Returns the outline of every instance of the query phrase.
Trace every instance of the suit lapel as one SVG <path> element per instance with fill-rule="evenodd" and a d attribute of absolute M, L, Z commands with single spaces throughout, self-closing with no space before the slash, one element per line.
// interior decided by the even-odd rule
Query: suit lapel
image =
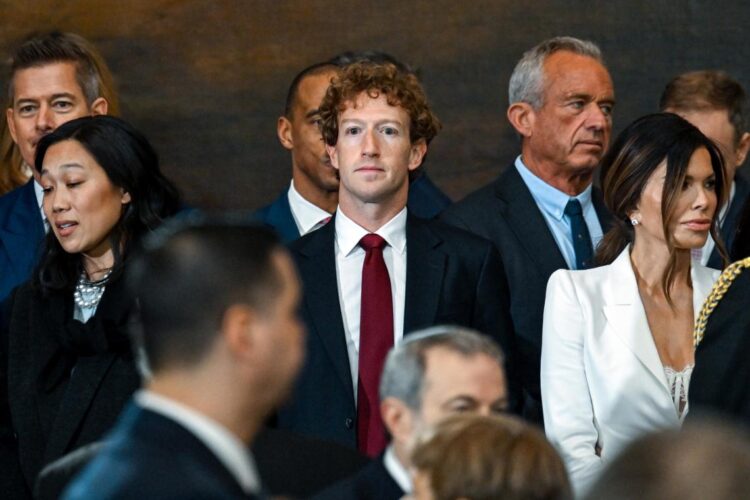
<path fill-rule="evenodd" d="M 416 328 L 423 327 L 434 323 L 441 294 L 446 258 L 445 254 L 436 249 L 442 241 L 436 234 L 431 231 L 427 222 L 409 215 L 407 222 L 407 259 L 404 324 L 404 334 L 408 334 Z"/>
<path fill-rule="evenodd" d="M 21 188 L 22 192 L 20 193 L 11 209 L 5 226 L 0 228 L 0 243 L 5 247 L 8 258 L 12 265 L 11 269 L 15 270 L 20 279 L 25 280 L 38 259 L 40 245 L 44 236 L 43 224 L 36 201 L 36 196 L 34 191 L 33 180 Z"/>
<path fill-rule="evenodd" d="M 542 275 L 547 276 L 551 275 L 555 270 L 568 268 L 567 264 L 554 239 L 541 212 L 527 187 L 514 165 L 511 165 L 496 183 L 495 195 L 505 203 L 501 214 L 527 253 L 534 262 Z"/>
<path fill-rule="evenodd" d="M 603 310 L 609 324 L 613 331 L 647 369 L 658 381 L 667 393 L 669 392 L 663 367 L 650 331 L 645 311 L 639 294 L 635 277 L 630 260 L 628 246 L 610 266 L 611 272 L 606 275 L 607 283 L 602 285 L 602 290 L 614 290 L 611 297 L 603 297 L 604 303 Z"/>
<path fill-rule="evenodd" d="M 606 234 L 613 225 L 613 217 L 604 204 L 602 193 L 595 185 L 592 190 L 592 201 L 604 235 Z"/>
<path fill-rule="evenodd" d="M 309 312 L 309 321 L 314 328 L 314 334 L 318 335 L 333 365 L 338 376 L 351 395 L 352 382 L 338 292 L 335 249 L 335 221 L 331 220 L 328 224 L 297 242 L 294 247 L 298 257 L 297 262 L 301 274 L 305 279 L 305 285 L 308 289 L 305 294 L 305 302 Z"/>
<path fill-rule="evenodd" d="M 299 231 L 295 222 L 288 199 L 287 191 L 286 190 L 270 205 L 267 216 L 266 222 L 274 227 L 285 243 L 293 241 L 300 237 Z"/>

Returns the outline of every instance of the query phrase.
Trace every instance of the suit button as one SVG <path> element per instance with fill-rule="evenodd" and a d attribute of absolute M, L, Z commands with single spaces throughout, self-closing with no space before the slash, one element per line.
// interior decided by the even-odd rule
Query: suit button
<path fill-rule="evenodd" d="M 345 423 L 345 424 L 348 429 L 352 429 L 354 424 L 354 420 L 351 418 L 346 418 Z"/>

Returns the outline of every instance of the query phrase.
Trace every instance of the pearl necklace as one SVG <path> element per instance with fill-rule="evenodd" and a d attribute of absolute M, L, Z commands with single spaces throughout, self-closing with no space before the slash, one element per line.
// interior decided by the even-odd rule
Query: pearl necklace
<path fill-rule="evenodd" d="M 102 279 L 92 282 L 87 279 L 85 271 L 83 271 L 76 285 L 76 288 L 74 292 L 74 302 L 82 309 L 96 307 L 102 298 L 111 270 L 106 273 Z"/>

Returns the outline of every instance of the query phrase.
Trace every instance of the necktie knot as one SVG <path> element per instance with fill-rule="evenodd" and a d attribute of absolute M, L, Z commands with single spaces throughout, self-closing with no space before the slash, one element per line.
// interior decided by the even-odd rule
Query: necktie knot
<path fill-rule="evenodd" d="M 564 210 L 564 214 L 570 216 L 574 216 L 582 214 L 582 208 L 580 203 L 576 198 L 571 198 L 566 205 Z"/>
<path fill-rule="evenodd" d="M 371 233 L 366 235 L 360 240 L 359 244 L 364 250 L 368 252 L 374 249 L 383 249 L 387 244 L 385 240 L 380 236 L 374 233 Z"/>

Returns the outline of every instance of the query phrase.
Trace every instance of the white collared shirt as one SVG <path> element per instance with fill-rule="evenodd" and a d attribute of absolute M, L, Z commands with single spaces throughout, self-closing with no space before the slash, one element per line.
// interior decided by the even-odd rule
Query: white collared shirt
<path fill-rule="evenodd" d="M 410 474 L 396 456 L 392 444 L 387 447 L 383 458 L 384 466 L 390 475 L 399 486 L 403 490 L 405 494 L 411 494 L 413 488 Z"/>
<path fill-rule="evenodd" d="M 697 252 L 700 256 L 699 262 L 704 266 L 707 266 L 709 260 L 715 246 L 715 242 L 709 231 L 706 242 L 702 248 Z M 723 227 L 724 222 L 728 209 L 734 198 L 736 190 L 735 182 L 732 180 L 728 200 L 720 210 L 718 215 L 719 227 Z M 727 248 L 728 251 L 732 249 Z"/>
<path fill-rule="evenodd" d="M 147 390 L 138 390 L 134 397 L 137 404 L 143 408 L 150 410 L 174 421 L 186 429 L 204 444 L 219 460 L 236 479 L 246 493 L 258 494 L 261 490 L 259 476 L 249 447 L 222 425 L 206 416 L 173 400 Z"/>
<path fill-rule="evenodd" d="M 337 280 L 341 311 L 343 320 L 355 402 L 357 398 L 358 360 L 360 340 L 360 325 L 362 270 L 366 251 L 359 246 L 359 240 L 369 232 L 350 219 L 339 208 L 335 221 L 335 249 Z M 407 209 L 405 208 L 375 232 L 388 243 L 382 252 L 390 278 L 393 303 L 394 345 L 402 339 L 405 302 L 406 268 L 406 257 L 407 253 L 406 230 Z"/>
<path fill-rule="evenodd" d="M 290 207 L 295 223 L 300 234 L 302 236 L 322 226 L 321 221 L 329 219 L 332 215 L 304 198 L 296 189 L 292 180 L 287 195 Z"/>
<path fill-rule="evenodd" d="M 38 207 L 40 212 L 40 215 L 42 220 L 45 233 L 49 233 L 49 223 L 44 212 L 43 205 L 43 189 L 41 185 L 34 179 L 34 189 Z"/>

